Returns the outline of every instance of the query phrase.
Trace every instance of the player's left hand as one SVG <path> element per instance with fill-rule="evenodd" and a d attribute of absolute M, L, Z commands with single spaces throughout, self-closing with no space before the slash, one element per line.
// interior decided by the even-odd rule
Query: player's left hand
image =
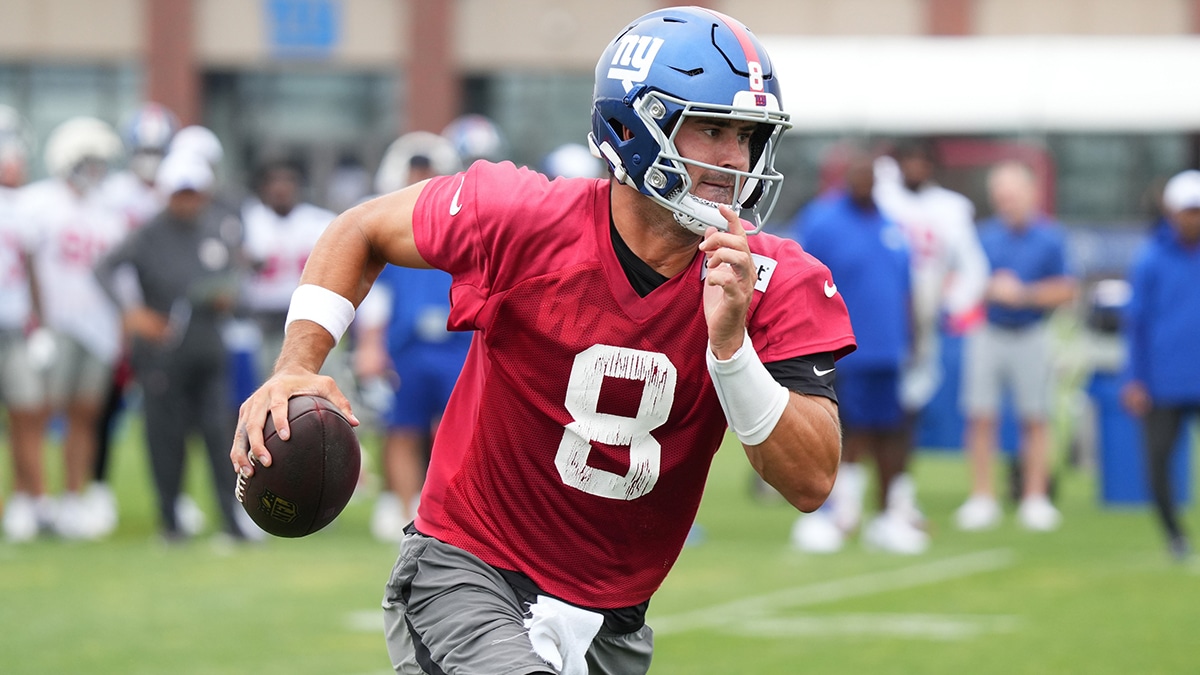
<path fill-rule="evenodd" d="M 722 205 L 718 208 L 728 222 L 728 232 L 723 232 L 709 226 L 699 247 L 706 257 L 707 274 L 703 299 L 710 344 L 715 356 L 720 359 L 729 359 L 744 342 L 746 318 L 757 277 L 757 272 L 751 255 L 745 230 L 738 215 L 730 207 Z"/>

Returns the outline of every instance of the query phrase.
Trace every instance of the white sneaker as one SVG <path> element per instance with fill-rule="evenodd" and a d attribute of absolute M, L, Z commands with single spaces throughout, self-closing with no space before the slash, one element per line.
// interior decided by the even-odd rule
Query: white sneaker
<path fill-rule="evenodd" d="M 916 495 L 916 484 L 908 473 L 896 475 L 889 486 L 888 495 L 887 512 L 902 518 L 915 528 L 924 529 L 926 524 L 926 518 L 917 504 Z"/>
<path fill-rule="evenodd" d="M 382 491 L 378 495 L 370 523 L 370 530 L 373 536 L 381 542 L 399 544 L 404 539 L 404 529 L 407 523 L 405 519 L 404 509 L 398 497 L 390 491 Z"/>
<path fill-rule="evenodd" d="M 95 521 L 98 534 L 102 537 L 108 536 L 114 532 L 118 523 L 117 505 L 113 493 L 105 483 L 93 482 L 84 494 L 83 498 L 88 510 Z"/>
<path fill-rule="evenodd" d="M 13 543 L 23 543 L 33 540 L 38 535 L 39 529 L 38 518 L 35 506 L 35 500 L 26 493 L 13 493 L 4 506 L 3 523 L 3 529 L 6 540 Z"/>
<path fill-rule="evenodd" d="M 89 503 L 83 494 L 77 493 L 64 493 L 59 500 L 54 526 L 54 532 L 63 539 L 87 541 L 100 539 L 103 535 L 99 518 L 91 511 Z"/>
<path fill-rule="evenodd" d="M 863 502 L 868 480 L 866 467 L 860 463 L 844 463 L 840 465 L 833 489 L 829 497 L 830 511 L 834 524 L 844 533 L 850 533 L 858 528 L 862 518 Z"/>
<path fill-rule="evenodd" d="M 993 528 L 999 524 L 1002 516 L 1000 506 L 993 496 L 973 495 L 955 512 L 956 524 L 960 530 L 969 531 L 978 531 Z"/>
<path fill-rule="evenodd" d="M 1057 529 L 1061 523 L 1061 514 L 1045 495 L 1041 495 L 1033 497 L 1027 497 L 1022 500 L 1018 509 L 1018 520 L 1026 530 L 1047 532 Z"/>
<path fill-rule="evenodd" d="M 863 532 L 863 542 L 865 547 L 872 550 L 904 555 L 918 555 L 928 550 L 929 538 L 927 533 L 915 527 L 903 516 L 889 511 L 876 517 L 868 523 Z"/>
<path fill-rule="evenodd" d="M 192 498 L 186 494 L 181 493 L 177 497 L 175 504 L 176 523 L 181 533 L 189 537 L 197 536 L 204 530 L 206 523 L 206 517 L 204 513 Z"/>
<path fill-rule="evenodd" d="M 817 511 L 812 513 L 799 516 L 792 528 L 790 539 L 792 546 L 796 549 L 804 552 L 818 554 L 828 554 L 838 552 L 843 548 L 845 536 L 843 532 L 835 523 L 833 518 L 824 511 Z"/>

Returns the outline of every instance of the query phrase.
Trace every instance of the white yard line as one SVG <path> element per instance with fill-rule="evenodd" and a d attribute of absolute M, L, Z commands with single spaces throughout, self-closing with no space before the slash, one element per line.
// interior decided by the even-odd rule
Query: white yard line
<path fill-rule="evenodd" d="M 899 638 L 945 641 L 966 639 L 989 633 L 1013 632 L 1020 624 L 1019 618 L 1011 615 L 913 614 L 859 614 L 804 615 L 731 622 L 721 628 L 724 633 L 753 638 L 780 638 L 802 636 L 885 636 Z"/>
<path fill-rule="evenodd" d="M 798 608 L 934 584 L 1002 569 L 1013 564 L 1014 556 L 1010 549 L 993 549 L 882 572 L 877 572 L 785 589 L 696 610 L 660 617 L 654 617 L 649 622 L 658 636 L 712 627 L 728 628 L 731 624 L 765 618 L 769 612 L 785 608 Z"/>

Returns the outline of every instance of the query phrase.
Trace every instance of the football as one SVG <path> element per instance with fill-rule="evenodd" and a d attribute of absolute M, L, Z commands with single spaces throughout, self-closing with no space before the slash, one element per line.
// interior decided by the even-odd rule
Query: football
<path fill-rule="evenodd" d="M 280 537 L 303 537 L 322 529 L 336 518 L 345 507 L 353 493 L 359 479 L 361 459 L 360 447 L 353 428 L 332 403 L 318 396 L 297 396 L 288 402 L 288 415 L 291 437 L 288 441 L 281 440 L 269 415 L 264 430 L 264 441 L 273 461 L 270 467 L 256 463 L 253 475 L 248 478 L 238 476 L 237 498 L 252 520 L 265 532 Z"/>

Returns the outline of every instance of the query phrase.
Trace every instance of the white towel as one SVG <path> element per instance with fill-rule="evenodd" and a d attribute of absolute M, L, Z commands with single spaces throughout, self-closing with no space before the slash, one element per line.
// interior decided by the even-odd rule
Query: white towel
<path fill-rule="evenodd" d="M 537 602 L 530 605 L 530 617 L 524 621 L 535 652 L 562 675 L 587 675 L 588 671 L 585 655 L 603 622 L 602 614 L 580 608 L 551 597 L 539 595 Z"/>

